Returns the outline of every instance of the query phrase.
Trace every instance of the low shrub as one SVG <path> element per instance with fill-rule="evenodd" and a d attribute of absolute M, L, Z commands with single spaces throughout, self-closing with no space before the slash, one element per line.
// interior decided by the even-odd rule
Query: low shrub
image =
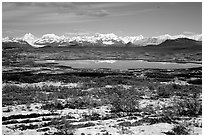
<path fill-rule="evenodd" d="M 90 115 L 84 114 L 82 115 L 83 117 L 82 121 L 86 121 L 95 120 L 101 120 L 102 119 L 100 115 L 101 114 L 99 114 L 95 112 Z"/>
<path fill-rule="evenodd" d="M 179 116 L 195 116 L 195 117 L 199 115 L 202 115 L 202 102 L 201 102 L 196 98 L 186 98 L 175 102 L 174 105 L 174 111 L 176 111 Z"/>
<path fill-rule="evenodd" d="M 166 86 L 162 85 L 160 86 L 158 86 L 157 91 L 157 95 L 160 97 L 164 98 L 168 98 L 173 95 L 174 91 L 171 85 L 164 85 Z"/>
<path fill-rule="evenodd" d="M 118 89 L 120 90 L 116 90 L 113 94 L 109 96 L 110 103 L 112 106 L 111 111 L 114 112 L 134 112 L 139 110 L 139 93 L 136 92 L 138 91 L 130 90 L 124 90 Z"/>
<path fill-rule="evenodd" d="M 175 135 L 188 135 L 190 131 L 190 130 L 183 125 L 181 124 L 174 126 L 172 130 L 172 134 Z"/>
<path fill-rule="evenodd" d="M 68 99 L 65 105 L 66 108 L 70 108 L 74 109 L 79 108 L 77 109 L 81 108 L 83 109 L 84 108 L 91 108 L 99 106 L 103 105 L 102 104 L 102 103 L 101 101 L 94 98 L 90 96 L 85 96 L 81 97 L 71 98 L 69 101 Z"/>
<path fill-rule="evenodd" d="M 74 129 L 73 125 L 70 125 L 70 124 L 66 122 L 67 123 L 63 123 L 65 124 L 59 127 L 57 132 L 54 133 L 54 135 L 74 135 L 75 127 Z"/>
<path fill-rule="evenodd" d="M 58 102 L 51 102 L 53 103 L 47 102 L 49 103 L 46 103 L 40 107 L 45 110 L 61 110 L 65 108 L 65 107 L 62 103 Z"/>
<path fill-rule="evenodd" d="M 162 109 L 162 111 L 161 115 L 166 116 L 172 118 L 174 118 L 182 116 L 197 117 L 197 116 L 202 115 L 202 102 L 200 101 L 196 98 L 193 98 L 185 97 L 181 99 L 177 99 L 173 100 L 173 102 L 172 106 L 164 106 Z"/>

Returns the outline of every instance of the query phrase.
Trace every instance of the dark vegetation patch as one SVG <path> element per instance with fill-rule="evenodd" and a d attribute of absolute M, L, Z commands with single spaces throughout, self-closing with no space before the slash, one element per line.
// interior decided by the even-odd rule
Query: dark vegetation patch
<path fill-rule="evenodd" d="M 170 118 L 168 117 L 147 117 L 145 118 L 144 118 L 140 120 L 136 121 L 132 123 L 128 121 L 125 121 L 118 124 L 118 125 L 127 127 L 134 126 L 140 126 L 144 124 L 152 125 L 158 123 L 170 123 L 168 124 L 174 123 L 178 123 L 176 122 Z"/>
<path fill-rule="evenodd" d="M 26 125 L 23 124 L 15 126 L 15 129 L 18 129 L 22 131 L 25 130 L 32 129 L 36 129 L 40 127 L 36 124 L 30 124 Z"/>
<path fill-rule="evenodd" d="M 87 70 L 85 71 L 77 70 L 77 72 L 62 72 L 65 70 L 61 70 L 62 74 L 58 74 L 40 73 L 36 74 L 36 72 L 31 70 L 27 70 L 25 71 L 21 70 L 18 72 L 3 72 L 2 74 L 2 78 L 3 82 L 9 82 L 11 81 L 19 83 L 35 83 L 45 81 L 60 81 L 66 83 L 86 82 L 88 86 L 88 83 L 92 85 L 101 86 L 109 85 L 124 84 L 130 85 L 137 84 L 140 80 L 141 84 L 148 81 L 153 82 L 151 81 L 167 82 L 175 79 L 176 78 L 187 81 L 190 83 L 201 84 L 202 82 L 202 69 L 201 67 L 199 68 L 189 69 L 173 70 L 170 72 L 166 70 L 154 69 L 140 69 L 137 71 L 131 72 L 127 71 L 127 72 L 101 71 L 97 71 Z M 137 75 L 141 75 L 142 73 L 145 77 L 145 81 L 144 78 L 137 77 Z"/>
<path fill-rule="evenodd" d="M 202 90 L 200 86 L 188 85 L 181 85 L 173 84 L 170 84 L 166 85 L 159 85 L 157 88 L 157 94 L 159 98 L 167 98 L 177 95 L 175 96 L 180 96 L 181 98 L 188 97 L 192 97 L 196 98 L 197 97 L 201 94 Z"/>
<path fill-rule="evenodd" d="M 51 134 L 58 135 L 73 135 L 75 130 L 75 129 L 80 128 L 88 127 L 93 126 L 95 126 L 95 124 L 90 122 L 83 124 L 71 124 L 76 121 L 71 120 L 68 120 L 66 116 L 63 116 L 63 117 L 52 119 L 52 121 L 48 123 L 50 127 L 51 126 L 52 126 L 56 128 L 57 130 L 58 131 Z"/>
<path fill-rule="evenodd" d="M 25 120 L 19 121 L 15 120 L 5 121 L 2 122 L 2 125 L 14 124 L 21 123 L 28 123 L 37 122 L 41 122 L 41 120 L 31 120 L 27 119 Z"/>
<path fill-rule="evenodd" d="M 60 74 L 44 74 L 46 73 L 35 74 L 34 75 L 32 71 L 29 71 L 25 72 L 7 73 L 3 73 L 2 76 L 4 82 L 15 81 L 13 82 L 30 83 L 35 83 L 45 81 L 61 81 L 67 83 L 72 83 L 89 80 L 89 81 L 94 78 L 96 79 L 98 78 L 99 80 L 101 76 L 102 77 L 105 77 L 101 79 L 101 80 L 105 81 L 105 80 L 103 80 L 106 76 L 110 77 L 114 77 L 111 79 L 115 80 L 113 79 L 120 78 L 114 83 L 122 84 L 122 78 L 124 81 L 127 77 L 126 74 L 119 76 L 120 73 L 108 72 L 110 73 L 96 72 L 72 72 Z M 106 83 L 108 83 L 109 80 L 106 80 Z M 128 81 L 126 80 L 125 82 L 127 83 Z M 120 80 L 121 78 L 121 82 Z"/>
<path fill-rule="evenodd" d="M 6 117 L 3 116 L 2 119 L 2 121 L 10 120 L 15 119 L 31 118 L 36 118 L 41 116 L 45 116 L 58 115 L 57 113 L 51 113 L 43 114 L 31 113 L 33 114 L 23 115 L 21 114 L 17 115 L 13 115 Z"/>
<path fill-rule="evenodd" d="M 50 128 L 47 127 L 43 128 L 37 129 L 37 132 L 45 132 L 50 130 Z"/>
<path fill-rule="evenodd" d="M 190 130 L 188 128 L 181 124 L 176 124 L 178 125 L 175 125 L 173 129 L 171 130 L 173 131 L 163 132 L 167 135 L 189 135 L 190 134 Z"/>
<path fill-rule="evenodd" d="M 170 113 L 172 113 L 173 109 L 175 111 L 174 114 L 174 116 L 182 116 L 195 117 L 199 117 L 197 116 L 202 115 L 202 102 L 200 101 L 196 98 L 189 98 L 185 97 L 184 99 L 176 101 L 175 102 L 173 106 L 168 108 L 169 110 L 168 109 L 167 114 Z"/>
<path fill-rule="evenodd" d="M 202 85 L 202 79 L 200 77 L 199 79 L 191 80 L 186 81 L 190 84 L 201 85 Z M 201 75 L 202 75 L 202 74 L 201 73 Z"/>
<path fill-rule="evenodd" d="M 91 121 L 98 120 L 102 120 L 102 118 L 100 114 L 96 113 L 92 113 L 91 115 L 85 114 L 81 115 L 84 117 L 79 121 Z"/>
<path fill-rule="evenodd" d="M 112 105 L 111 112 L 132 112 L 139 111 L 139 100 L 138 102 L 140 95 L 141 97 L 141 94 L 132 89 L 133 90 L 122 90 L 124 89 L 119 90 L 115 88 L 114 88 L 109 91 L 109 96 L 110 104 Z"/>

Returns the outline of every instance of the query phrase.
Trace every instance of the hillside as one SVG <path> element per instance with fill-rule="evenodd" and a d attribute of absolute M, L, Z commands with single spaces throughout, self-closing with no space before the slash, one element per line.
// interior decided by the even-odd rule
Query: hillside
<path fill-rule="evenodd" d="M 180 50 L 184 50 L 186 49 L 191 50 L 195 49 L 200 50 L 202 50 L 202 41 L 196 41 L 191 39 L 185 38 L 178 38 L 180 39 L 170 40 L 169 39 L 165 41 L 160 44 L 156 45 L 147 45 L 146 48 L 160 48 L 167 49 Z"/>

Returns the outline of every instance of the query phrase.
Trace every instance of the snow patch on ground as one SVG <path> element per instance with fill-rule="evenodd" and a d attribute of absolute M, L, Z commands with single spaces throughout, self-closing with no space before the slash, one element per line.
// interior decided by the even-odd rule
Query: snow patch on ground
<path fill-rule="evenodd" d="M 20 131 L 22 130 L 14 130 L 10 129 L 6 126 L 3 125 L 2 128 L 2 134 L 5 135 L 42 135 L 42 133 L 38 132 L 34 129 L 34 130 L 29 129 L 28 131 L 28 129 L 26 130 Z"/>
<path fill-rule="evenodd" d="M 2 112 L 3 110 L 2 117 L 7 117 L 13 115 L 29 115 L 33 113 L 40 114 L 50 113 L 50 111 L 46 110 L 44 110 L 40 109 L 42 105 L 43 104 L 37 103 L 33 103 L 35 104 L 24 105 L 20 105 L 12 106 L 2 107 Z M 9 108 L 10 112 L 6 112 L 4 111 L 8 110 Z"/>
<path fill-rule="evenodd" d="M 130 129 L 134 134 L 141 135 L 165 135 L 164 132 L 166 132 L 170 131 L 173 127 L 174 126 L 173 124 L 163 123 L 157 123 L 159 124 L 148 125 L 144 125 L 140 126 L 132 127 Z"/>
<path fill-rule="evenodd" d="M 7 84 L 9 83 L 3 83 L 2 86 L 3 87 L 7 85 L 13 85 L 21 87 L 37 87 L 50 86 L 54 86 L 58 87 L 56 86 L 60 87 L 59 86 L 63 87 L 76 88 L 81 87 L 82 85 L 82 83 L 77 82 L 79 83 L 67 83 L 59 82 L 55 82 L 49 81 L 51 82 L 45 82 L 31 83 L 20 83 L 22 84 L 11 83 Z"/>

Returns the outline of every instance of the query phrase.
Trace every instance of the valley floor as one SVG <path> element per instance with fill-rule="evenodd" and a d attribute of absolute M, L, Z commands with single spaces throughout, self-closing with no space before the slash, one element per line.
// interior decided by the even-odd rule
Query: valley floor
<path fill-rule="evenodd" d="M 2 91 L 2 134 L 7 135 L 38 134 L 45 135 L 126 135 L 160 135 L 164 134 L 169 135 L 202 135 L 202 68 L 176 69 L 138 69 L 123 71 L 118 70 L 96 69 L 75 69 L 63 66 L 55 66 L 55 64 L 37 64 L 33 61 L 48 59 L 98 59 L 99 57 L 107 59 L 112 55 L 118 59 L 131 57 L 132 59 L 136 59 L 141 55 L 141 59 L 145 59 L 151 61 L 172 61 L 195 62 L 200 63 L 201 59 L 201 51 L 192 52 L 172 53 L 161 56 L 165 53 L 155 54 L 146 52 L 151 50 L 136 49 L 132 53 L 130 49 L 125 52 L 119 51 L 94 50 L 93 49 L 83 52 L 86 49 L 72 49 L 53 51 L 46 49 L 41 49 L 34 51 L 16 51 L 12 50 L 3 50 Z M 172 60 L 171 56 L 178 57 Z M 155 58 L 151 59 L 155 55 Z"/>

